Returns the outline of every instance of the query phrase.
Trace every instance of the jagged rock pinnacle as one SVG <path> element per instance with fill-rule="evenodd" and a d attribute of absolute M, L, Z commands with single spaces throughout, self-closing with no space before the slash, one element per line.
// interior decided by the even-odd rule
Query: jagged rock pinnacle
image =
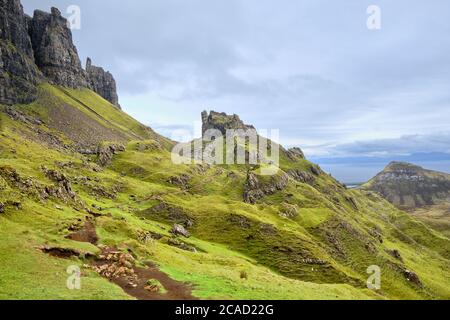
<path fill-rule="evenodd" d="M 101 68 L 92 66 L 90 60 L 87 65 L 88 73 L 83 69 L 75 46 L 72 39 L 72 33 L 68 26 L 67 20 L 62 16 L 60 10 L 54 7 L 51 8 L 50 13 L 36 9 L 32 18 L 24 14 L 23 8 L 19 0 L 0 0 L 0 103 L 10 105 L 20 103 L 31 103 L 37 96 L 37 85 L 42 82 L 48 82 L 58 85 L 71 88 L 90 88 L 114 105 L 120 108 L 116 90 L 116 83 L 112 75 Z"/>
<path fill-rule="evenodd" d="M 202 133 L 204 134 L 207 130 L 211 129 L 215 129 L 220 131 L 225 135 L 227 130 L 230 129 L 239 130 L 237 129 L 250 130 L 255 130 L 254 126 L 247 125 L 240 119 L 238 115 L 234 114 L 235 115 L 227 115 L 226 113 L 222 113 L 211 111 L 208 115 L 208 111 L 203 111 L 201 117 L 202 115 Z"/>

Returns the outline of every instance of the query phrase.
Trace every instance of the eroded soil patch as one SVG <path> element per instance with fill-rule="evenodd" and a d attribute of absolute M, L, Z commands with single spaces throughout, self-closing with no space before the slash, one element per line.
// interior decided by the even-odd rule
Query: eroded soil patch
<path fill-rule="evenodd" d="M 83 242 L 87 242 L 96 245 L 98 241 L 98 237 L 96 231 L 95 226 L 92 221 L 87 221 L 82 229 L 79 230 L 67 236 L 66 238 L 74 241 Z"/>
<path fill-rule="evenodd" d="M 106 248 L 94 263 L 92 268 L 100 274 L 119 286 L 128 294 L 140 300 L 196 300 L 191 293 L 192 289 L 190 285 L 185 283 L 174 280 L 164 273 L 159 270 L 156 266 L 150 265 L 146 268 L 135 266 L 133 257 L 129 254 L 123 253 L 112 248 Z M 155 291 L 147 282 L 152 279 L 158 280 L 165 289 L 165 293 Z"/>

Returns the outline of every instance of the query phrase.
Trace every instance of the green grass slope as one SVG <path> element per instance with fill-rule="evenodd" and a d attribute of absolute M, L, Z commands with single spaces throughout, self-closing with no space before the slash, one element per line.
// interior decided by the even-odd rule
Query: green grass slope
<path fill-rule="evenodd" d="M 278 174 L 270 178 L 261 176 L 258 168 L 247 166 L 173 165 L 170 153 L 172 142 L 156 134 L 88 90 L 71 90 L 45 85 L 39 89 L 39 98 L 34 104 L 13 107 L 26 117 L 14 120 L 6 107 L 1 107 L 0 158 L 0 236 L 0 299 L 133 299 L 119 287 L 88 268 L 89 257 L 99 255 L 101 245 L 132 253 L 140 266 L 150 261 L 173 279 L 193 284 L 193 296 L 205 299 L 450 299 L 450 284 L 449 239 L 400 211 L 374 193 L 367 191 L 349 190 L 306 160 L 289 160 L 283 152 Z M 126 150 L 117 152 L 106 167 L 99 167 L 96 154 L 79 154 L 78 148 L 95 146 L 105 142 L 121 142 Z M 281 187 L 257 200 L 255 204 L 245 203 L 243 195 L 249 174 L 253 174 L 264 187 L 284 181 Z M 85 222 L 87 216 L 93 221 L 99 238 L 97 245 L 67 239 L 72 226 Z M 45 190 L 54 188 L 56 182 L 49 177 L 48 170 L 54 170 L 68 178 L 74 196 L 67 197 L 64 190 L 48 197 L 41 196 Z M 82 290 L 66 289 L 67 269 L 68 265 L 78 265 L 82 271 Z M 381 289 L 371 290 L 366 288 L 367 268 L 375 264 L 381 268 Z M 41 252 L 41 246 L 72 249 L 82 254 L 64 260 Z M 175 237 L 169 232 L 175 223 L 185 224 L 191 234 L 189 238 Z M 411 272 L 421 280 L 414 282 Z M 303 180 L 293 173 L 302 173 Z"/>

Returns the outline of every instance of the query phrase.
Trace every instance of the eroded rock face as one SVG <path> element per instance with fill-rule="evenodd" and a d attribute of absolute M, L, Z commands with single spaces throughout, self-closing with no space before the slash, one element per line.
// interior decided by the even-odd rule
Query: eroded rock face
<path fill-rule="evenodd" d="M 37 95 L 36 85 L 40 80 L 42 76 L 40 72 L 34 63 L 34 57 L 30 38 L 28 34 L 29 22 L 29 17 L 25 16 L 19 0 L 0 0 L 0 103 L 9 105 L 19 103 L 28 103 L 34 100 Z"/>
<path fill-rule="evenodd" d="M 205 110 L 202 114 L 202 131 L 204 135 L 206 131 L 212 129 L 219 130 L 224 136 L 227 130 L 231 129 L 238 130 L 240 129 L 245 130 L 254 130 L 256 129 L 252 126 L 244 124 L 242 120 L 236 115 L 228 115 L 225 113 L 220 113 L 212 111 L 208 114 Z"/>
<path fill-rule="evenodd" d="M 293 161 L 296 161 L 301 159 L 305 159 L 305 156 L 303 152 L 300 148 L 296 147 L 295 147 L 286 151 L 286 154 L 289 159 Z"/>
<path fill-rule="evenodd" d="M 97 156 L 98 155 L 97 163 L 102 167 L 104 167 L 108 165 L 111 161 L 114 155 L 118 153 L 118 152 L 122 152 L 125 151 L 125 146 L 124 146 L 120 144 L 102 144 L 98 146 Z"/>
<path fill-rule="evenodd" d="M 31 42 L 28 33 L 28 25 L 29 19 L 24 14 L 23 8 L 19 0 L 0 0 L 0 39 L 2 40 L 9 41 L 20 51 L 30 58 L 34 57 Z"/>
<path fill-rule="evenodd" d="M 82 69 L 77 50 L 72 39 L 72 35 L 66 20 L 58 9 L 52 8 L 51 13 L 35 10 L 33 18 L 24 14 L 22 5 L 19 0 L 0 0 L 0 103 L 8 105 L 29 103 L 37 99 L 37 86 L 40 82 L 47 81 L 57 85 L 72 88 L 90 88 L 120 109 L 116 88 L 116 83 L 112 75 L 99 67 L 92 66 L 89 60 L 88 72 Z"/>
<path fill-rule="evenodd" d="M 424 169 L 418 166 L 412 164 L 399 162 L 392 162 L 381 172 L 363 187 L 379 193 L 383 197 L 396 206 L 402 208 L 412 208 L 435 204 L 443 200 L 450 200 L 450 175 L 434 171 Z"/>
<path fill-rule="evenodd" d="M 105 99 L 118 108 L 121 109 L 118 99 L 116 84 L 115 80 L 111 73 L 104 70 L 103 68 L 92 65 L 91 59 L 88 57 L 86 64 L 86 71 L 88 84 L 90 89 L 91 89 Z"/>
<path fill-rule="evenodd" d="M 176 224 L 172 227 L 171 233 L 175 235 L 180 235 L 184 237 L 189 238 L 190 236 L 190 234 L 182 225 Z"/>
<path fill-rule="evenodd" d="M 244 195 L 243 193 L 244 202 L 254 204 L 265 196 L 267 195 L 271 195 L 279 191 L 284 190 L 288 186 L 289 178 L 288 174 L 277 175 L 270 177 L 269 181 L 263 182 L 253 173 L 249 173 L 247 177 L 247 181 L 244 187 Z"/>
<path fill-rule="evenodd" d="M 30 32 L 36 64 L 43 73 L 52 83 L 71 88 L 75 88 L 88 87 L 85 71 L 82 69 L 77 50 L 73 43 L 71 30 L 68 27 L 66 19 L 61 16 L 61 12 L 56 8 L 52 8 L 50 14 L 39 10 L 35 10 L 31 23 Z"/>

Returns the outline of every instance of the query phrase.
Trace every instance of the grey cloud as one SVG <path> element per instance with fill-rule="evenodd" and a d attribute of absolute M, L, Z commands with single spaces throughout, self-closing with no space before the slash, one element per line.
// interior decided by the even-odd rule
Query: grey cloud
<path fill-rule="evenodd" d="M 382 12 L 382 30 L 374 32 L 366 29 L 366 8 L 374 2 L 367 0 L 280 0 L 219 0 L 215 1 L 197 0 L 108 1 L 98 0 L 22 0 L 28 13 L 34 8 L 47 9 L 52 5 L 63 9 L 74 3 L 82 8 L 82 30 L 73 32 L 82 60 L 88 55 L 115 75 L 124 109 L 139 118 L 145 119 L 160 132 L 165 134 L 171 130 L 157 125 L 171 118 L 170 126 L 190 126 L 204 108 L 238 114 L 247 122 L 266 129 L 281 128 L 281 140 L 330 153 L 382 152 L 396 152 L 402 145 L 406 153 L 429 147 L 420 137 L 430 137 L 446 130 L 450 119 L 450 38 L 449 1 L 422 2 L 377 0 Z M 385 138 L 405 136 L 399 140 Z M 445 141 L 435 147 L 445 147 Z M 151 109 L 152 115 L 143 114 Z"/>
<path fill-rule="evenodd" d="M 434 152 L 445 153 L 450 153 L 450 132 L 445 133 L 426 135 L 408 135 L 393 139 L 381 139 L 369 141 L 356 141 L 352 143 L 339 145 L 332 147 L 333 153 L 336 155 L 362 155 L 366 156 L 383 155 L 410 155 L 416 153 L 430 153 Z"/>

